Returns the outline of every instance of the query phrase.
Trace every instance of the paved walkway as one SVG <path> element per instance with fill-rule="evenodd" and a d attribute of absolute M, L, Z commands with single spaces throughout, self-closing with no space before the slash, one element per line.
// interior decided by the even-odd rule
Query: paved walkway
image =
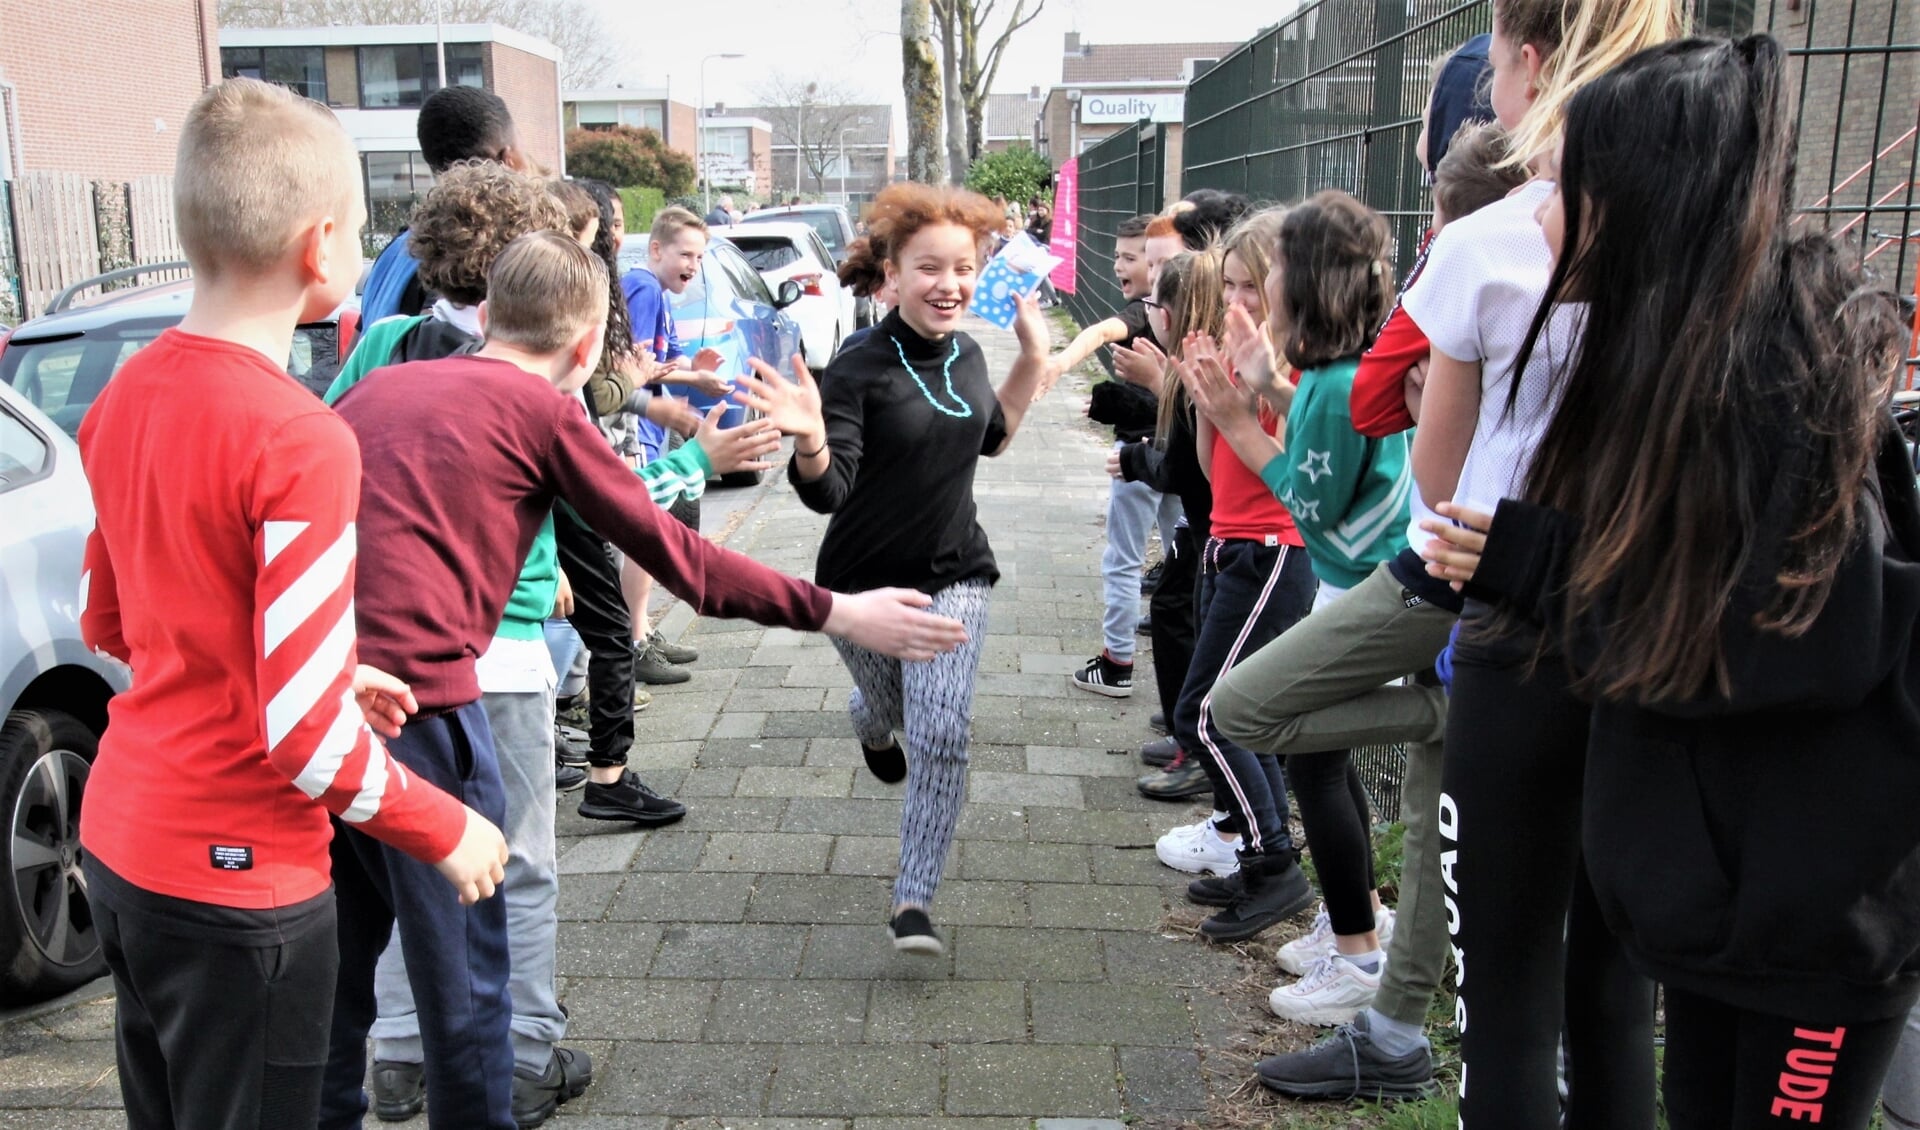
<path fill-rule="evenodd" d="M 1127 1118 L 1163 1126 L 1199 1116 L 1209 1098 L 1201 1058 L 1229 1024 L 1225 1004 L 1206 988 L 1237 976 L 1235 958 L 1161 929 L 1180 883 L 1152 857 L 1152 837 L 1185 811 L 1141 800 L 1131 784 L 1154 699 L 1149 666 L 1139 668 L 1135 698 L 1113 701 L 1072 690 L 1066 676 L 1098 648 L 1105 487 L 1101 435 L 1084 421 L 1085 381 L 1071 376 L 1029 418 L 1006 457 L 983 461 L 976 495 L 1004 574 L 996 593 L 975 712 L 968 806 L 933 916 L 950 941 L 948 956 L 932 961 L 895 955 L 884 933 L 902 792 L 865 774 L 844 710 L 849 679 L 825 638 L 671 614 L 664 627 L 704 652 L 691 684 L 656 692 L 633 761 L 650 783 L 687 801 L 692 814 L 672 829 L 632 833 L 561 810 L 561 994 L 573 1013 L 570 1041 L 594 1054 L 597 1081 L 552 1124 L 565 1130 L 778 1126 L 796 1130 L 1017 1130 L 1034 1117 Z M 0 1130 L 120 1126 L 108 1000 L 0 1028 Z M 744 517 L 727 544 L 780 569 L 807 573 L 826 521 L 803 508 L 781 478 Z M 1013 359 L 1012 335 L 974 326 L 999 374 Z"/>

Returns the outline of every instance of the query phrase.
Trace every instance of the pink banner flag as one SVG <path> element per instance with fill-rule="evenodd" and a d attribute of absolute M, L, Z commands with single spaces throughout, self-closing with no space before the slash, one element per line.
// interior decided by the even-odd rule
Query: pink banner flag
<path fill-rule="evenodd" d="M 1078 223 L 1077 193 L 1078 183 L 1077 157 L 1065 162 L 1056 173 L 1050 253 L 1061 260 L 1048 277 L 1059 292 L 1075 294 L 1077 261 Z"/>

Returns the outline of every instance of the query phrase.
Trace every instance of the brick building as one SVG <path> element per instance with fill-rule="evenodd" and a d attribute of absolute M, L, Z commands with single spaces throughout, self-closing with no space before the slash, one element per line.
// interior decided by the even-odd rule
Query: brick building
<path fill-rule="evenodd" d="M 343 26 L 261 29 L 231 28 L 220 31 L 220 73 L 261 78 L 282 84 L 332 107 L 361 152 L 373 232 L 396 231 L 413 201 L 430 187 L 433 177 L 419 153 L 417 134 L 418 107 L 440 84 L 440 43 L 444 46 L 446 84 L 479 86 L 500 95 L 512 113 L 523 152 L 546 169 L 563 172 L 558 48 L 547 42 L 494 23 L 461 25 L 432 26 Z"/>
<path fill-rule="evenodd" d="M 1036 86 L 1031 92 L 1024 94 L 990 94 L 987 99 L 983 124 L 982 151 L 989 153 L 1000 153 L 1019 144 L 1036 148 L 1036 140 L 1040 131 L 1039 120 L 1045 101 L 1041 90 Z"/>
<path fill-rule="evenodd" d="M 173 172 L 179 128 L 195 97 L 218 76 L 214 0 L 98 0 L 85 4 L 50 4 L 40 0 L 0 0 L 0 179 L 12 179 L 26 172 L 67 172 L 118 180 Z"/>
<path fill-rule="evenodd" d="M 1084 43 L 1076 31 L 1065 35 L 1061 82 L 1048 92 L 1041 107 L 1037 148 L 1057 165 L 1144 117 L 1163 126 L 1169 172 L 1179 170 L 1186 86 L 1194 77 L 1240 46 L 1236 43 L 1204 42 L 1096 45 Z M 1178 176 L 1169 176 L 1170 188 L 1177 187 Z"/>

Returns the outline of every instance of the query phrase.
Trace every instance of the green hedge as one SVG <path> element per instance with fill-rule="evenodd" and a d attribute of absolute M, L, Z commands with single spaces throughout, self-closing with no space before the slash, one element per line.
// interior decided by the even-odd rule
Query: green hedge
<path fill-rule="evenodd" d="M 666 206 L 665 194 L 661 189 L 648 187 L 629 187 L 618 190 L 623 205 L 625 229 L 630 233 L 645 233 L 650 229 L 655 215 Z"/>

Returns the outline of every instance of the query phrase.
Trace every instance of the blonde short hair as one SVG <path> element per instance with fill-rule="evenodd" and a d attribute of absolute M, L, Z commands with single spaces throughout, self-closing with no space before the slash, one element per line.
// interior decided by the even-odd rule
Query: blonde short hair
<path fill-rule="evenodd" d="M 600 324 L 608 311 L 609 276 L 601 259 L 558 231 L 540 231 L 517 237 L 494 259 L 488 277 L 486 337 L 491 341 L 499 341 L 539 354 L 553 354 L 569 346 L 585 331 Z"/>
<path fill-rule="evenodd" d="M 174 193 L 175 216 L 180 242 L 196 274 L 213 277 L 226 268 L 256 273 L 276 264 L 302 229 L 328 215 L 345 224 L 361 191 L 354 146 L 329 109 L 279 86 L 239 77 L 209 88 L 196 101 L 184 122 L 178 147 Z"/>
<path fill-rule="evenodd" d="M 704 235 L 708 233 L 708 225 L 698 216 L 685 207 L 672 206 L 663 209 L 656 214 L 651 227 L 650 242 L 668 243 L 683 230 L 697 230 Z"/>

